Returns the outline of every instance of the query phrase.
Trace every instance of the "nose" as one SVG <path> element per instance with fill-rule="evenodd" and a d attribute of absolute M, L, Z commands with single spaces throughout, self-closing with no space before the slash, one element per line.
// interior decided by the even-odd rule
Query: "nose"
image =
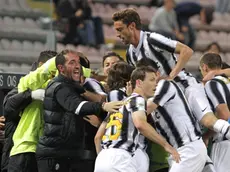
<path fill-rule="evenodd" d="M 121 37 L 119 32 L 117 30 L 116 32 L 116 36 L 120 38 Z"/>

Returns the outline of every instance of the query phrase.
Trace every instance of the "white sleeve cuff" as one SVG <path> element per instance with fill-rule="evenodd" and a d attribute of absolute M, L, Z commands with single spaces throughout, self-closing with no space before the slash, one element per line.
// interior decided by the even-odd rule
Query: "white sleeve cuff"
<path fill-rule="evenodd" d="M 80 111 L 82 107 L 87 101 L 82 101 L 78 106 L 75 112 L 76 115 L 79 115 Z"/>

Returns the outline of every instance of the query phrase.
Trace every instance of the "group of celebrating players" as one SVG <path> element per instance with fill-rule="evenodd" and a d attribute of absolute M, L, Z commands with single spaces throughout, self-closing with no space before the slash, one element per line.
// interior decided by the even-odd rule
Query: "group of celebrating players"
<path fill-rule="evenodd" d="M 153 142 L 160 145 L 169 153 L 168 162 L 170 172 L 182 172 L 186 171 L 193 172 L 209 171 L 226 172 L 230 170 L 230 165 L 227 161 L 230 156 L 230 151 L 228 148 L 230 145 L 230 125 L 228 122 L 230 115 L 230 88 L 229 69 L 222 69 L 222 61 L 220 55 L 213 53 L 207 53 L 202 56 L 200 62 L 200 70 L 204 78 L 203 82 L 199 82 L 189 73 L 185 71 L 184 67 L 192 55 L 193 51 L 187 46 L 177 41 L 169 39 L 159 34 L 147 32 L 141 30 L 141 21 L 140 17 L 136 11 L 132 9 L 124 9 L 113 14 L 114 27 L 117 35 L 125 45 L 129 45 L 126 54 L 127 63 L 118 61 L 108 70 L 107 86 L 110 88 L 107 96 L 107 101 L 124 101 L 123 105 L 116 113 L 109 113 L 105 120 L 101 124 L 95 137 L 95 144 L 98 155 L 95 164 L 95 172 L 104 172 L 113 171 L 132 172 L 136 171 L 141 172 L 151 171 L 149 164 L 149 158 L 146 152 L 147 147 Z M 210 159 L 207 152 L 207 146 L 210 139 L 213 144 Z M 205 134 L 201 132 L 201 126 L 208 129 Z"/>

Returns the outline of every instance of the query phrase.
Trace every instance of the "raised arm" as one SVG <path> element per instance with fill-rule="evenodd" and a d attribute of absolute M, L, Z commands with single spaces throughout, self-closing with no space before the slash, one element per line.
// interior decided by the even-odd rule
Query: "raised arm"
<path fill-rule="evenodd" d="M 178 60 L 176 65 L 172 70 L 169 76 L 170 76 L 171 79 L 174 79 L 185 66 L 191 57 L 193 53 L 193 50 L 186 45 L 179 42 L 177 42 L 176 46 L 175 53 L 179 54 Z"/>
<path fill-rule="evenodd" d="M 56 68 L 55 61 L 55 57 L 51 58 L 53 59 L 50 59 L 45 63 L 34 71 L 31 72 L 25 76 L 20 79 L 18 86 L 18 92 L 22 92 L 29 89 L 32 90 L 36 90 L 40 88 L 43 88 L 44 84 L 50 79 L 51 79 L 52 76 L 56 74 L 57 69 Z"/>

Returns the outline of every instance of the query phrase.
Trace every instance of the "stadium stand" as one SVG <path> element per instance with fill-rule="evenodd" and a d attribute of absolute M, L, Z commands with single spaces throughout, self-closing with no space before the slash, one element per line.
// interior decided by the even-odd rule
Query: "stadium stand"
<path fill-rule="evenodd" d="M 41 22 L 41 18 L 46 18 L 49 16 L 41 10 L 32 8 L 28 5 L 26 0 L 0 0 L 0 59 L 0 69 L 4 71 L 8 71 L 12 70 L 16 72 L 28 72 L 30 66 L 39 53 L 39 52 L 48 48 L 47 41 L 49 30 L 48 32 L 49 27 L 43 28 Z M 113 29 L 111 16 L 116 11 L 127 7 L 136 9 L 141 17 L 145 29 L 149 22 L 149 21 L 158 7 L 154 6 L 150 6 L 151 1 L 149 0 L 102 0 L 92 0 L 91 7 L 93 12 L 93 16 L 100 16 L 103 20 L 103 27 L 106 43 L 110 43 L 115 50 L 124 55 L 125 51 L 125 47 L 116 36 L 114 29 Z M 195 52 L 192 59 L 187 66 L 190 70 L 197 70 L 198 60 L 206 48 L 209 43 L 215 41 L 221 45 L 223 61 L 230 62 L 230 14 L 228 13 L 223 14 L 215 12 L 214 15 L 214 19 L 211 25 L 202 25 L 199 20 L 198 16 L 193 17 L 190 21 L 196 30 L 197 32 L 197 40 L 195 46 Z M 58 42 L 56 46 L 57 51 L 60 51 L 66 48 L 74 49 L 83 52 L 88 56 L 92 64 L 92 68 L 96 69 L 100 67 L 101 63 L 101 59 L 107 49 L 102 47 L 103 48 L 98 49 L 82 46 L 69 45 L 64 45 Z M 195 0 L 205 5 L 215 5 L 216 0 Z M 55 29 L 56 40 L 59 41 L 63 36 L 61 32 Z M 183 0 L 178 0 L 175 2 L 179 2 Z"/>

